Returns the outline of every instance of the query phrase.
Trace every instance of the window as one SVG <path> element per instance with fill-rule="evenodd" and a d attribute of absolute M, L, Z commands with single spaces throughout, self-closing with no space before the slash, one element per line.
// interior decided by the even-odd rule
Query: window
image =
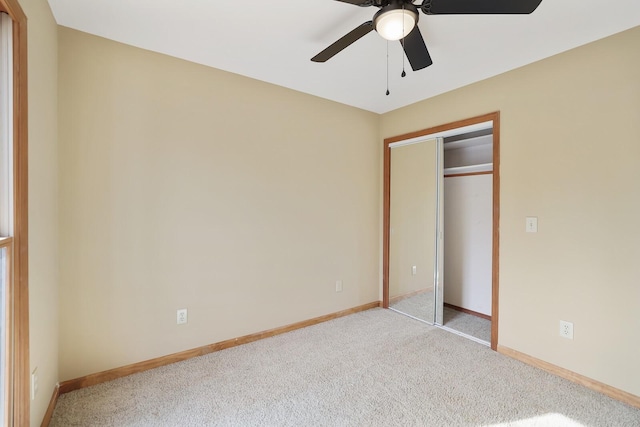
<path fill-rule="evenodd" d="M 13 55 L 12 19 L 5 13 L 0 13 L 0 237 L 13 236 Z"/>
<path fill-rule="evenodd" d="M 6 13 L 0 13 L 0 361 L 2 369 L 0 371 L 0 402 L 4 402 L 0 408 L 0 417 L 5 425 L 9 425 L 11 412 L 12 380 L 13 364 L 12 355 L 13 349 L 12 340 L 13 336 L 12 329 L 12 281 L 9 272 L 11 242 L 10 238 L 13 234 L 13 154 L 13 113 L 12 20 Z"/>

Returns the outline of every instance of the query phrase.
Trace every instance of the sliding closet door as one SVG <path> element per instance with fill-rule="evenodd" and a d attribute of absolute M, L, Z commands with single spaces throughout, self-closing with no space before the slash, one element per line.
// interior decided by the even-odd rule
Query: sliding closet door
<path fill-rule="evenodd" d="M 442 295 L 443 266 L 442 251 L 442 138 L 418 141 L 402 142 L 390 145 L 389 252 L 389 307 L 402 313 L 431 324 L 442 323 Z"/>

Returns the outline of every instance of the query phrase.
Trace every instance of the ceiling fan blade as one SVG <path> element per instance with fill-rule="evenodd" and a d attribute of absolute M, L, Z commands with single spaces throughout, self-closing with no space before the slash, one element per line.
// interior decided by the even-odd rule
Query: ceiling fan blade
<path fill-rule="evenodd" d="M 413 70 L 416 71 L 428 67 L 433 63 L 419 28 L 416 26 L 401 42 L 403 45 L 404 50 Z"/>
<path fill-rule="evenodd" d="M 374 4 L 374 0 L 335 0 L 342 2 L 351 4 L 363 7 L 371 6 Z"/>
<path fill-rule="evenodd" d="M 368 21 L 353 30 L 335 42 L 311 59 L 314 62 L 325 62 L 347 47 L 373 30 L 373 21 Z"/>
<path fill-rule="evenodd" d="M 542 0 L 425 0 L 421 6 L 421 10 L 426 14 L 430 15 L 449 14 L 531 14 L 538 6 Z"/>

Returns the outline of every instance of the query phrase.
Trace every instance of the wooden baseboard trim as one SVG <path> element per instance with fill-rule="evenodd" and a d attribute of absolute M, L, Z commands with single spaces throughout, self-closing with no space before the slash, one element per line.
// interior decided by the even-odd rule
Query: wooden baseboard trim
<path fill-rule="evenodd" d="M 492 320 L 491 316 L 481 313 L 477 312 L 464 308 L 447 303 L 444 303 L 444 306 L 447 307 L 451 308 L 457 311 L 458 311 L 472 315 L 491 321 Z"/>
<path fill-rule="evenodd" d="M 428 292 L 432 292 L 433 291 L 433 287 L 427 287 L 429 288 L 422 289 L 393 297 L 389 299 L 389 304 L 393 304 L 405 299 L 410 298 L 414 296 Z"/>
<path fill-rule="evenodd" d="M 113 369 L 108 370 L 61 382 L 59 386 L 59 393 L 62 394 L 148 370 L 229 348 L 285 333 L 324 322 L 381 306 L 380 300 L 370 303 L 296 323 L 244 336 L 219 342 L 188 350 Z"/>
<path fill-rule="evenodd" d="M 498 346 L 497 352 L 530 365 L 546 371 L 550 373 L 581 385 L 632 406 L 640 408 L 640 397 L 608 385 L 561 367 L 552 364 L 504 346 Z"/>
<path fill-rule="evenodd" d="M 60 392 L 60 386 L 56 383 L 52 396 L 41 424 L 41 427 L 48 427 L 51 421 Z"/>

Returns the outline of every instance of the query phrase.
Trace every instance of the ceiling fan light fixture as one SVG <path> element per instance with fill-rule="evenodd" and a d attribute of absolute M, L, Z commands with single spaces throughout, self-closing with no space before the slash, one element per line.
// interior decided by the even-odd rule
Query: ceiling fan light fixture
<path fill-rule="evenodd" d="M 418 11 L 411 3 L 393 2 L 378 11 L 375 15 L 373 20 L 375 29 L 384 39 L 393 41 L 402 39 L 410 33 L 416 25 L 418 20 Z"/>

